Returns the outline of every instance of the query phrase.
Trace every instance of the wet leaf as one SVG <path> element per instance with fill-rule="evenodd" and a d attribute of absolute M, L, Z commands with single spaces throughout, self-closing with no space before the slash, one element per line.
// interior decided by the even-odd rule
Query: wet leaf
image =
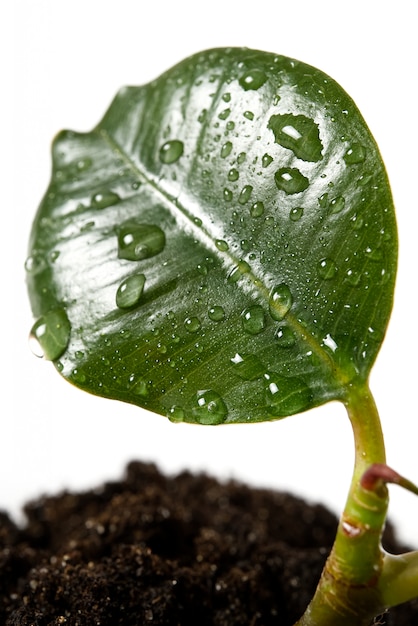
<path fill-rule="evenodd" d="M 92 393 L 134 403 L 176 420 L 212 424 L 277 419 L 335 399 L 343 400 L 349 386 L 364 382 L 377 355 L 391 310 L 396 265 L 397 241 L 393 205 L 385 170 L 373 138 L 352 100 L 332 79 L 310 66 L 281 56 L 244 49 L 206 51 L 186 60 L 146 86 L 121 89 L 101 122 L 89 133 L 61 132 L 54 142 L 52 179 L 34 222 L 27 265 L 28 286 L 34 315 L 45 324 L 53 311 L 62 311 L 66 324 L 58 348 L 48 352 L 65 378 Z"/>

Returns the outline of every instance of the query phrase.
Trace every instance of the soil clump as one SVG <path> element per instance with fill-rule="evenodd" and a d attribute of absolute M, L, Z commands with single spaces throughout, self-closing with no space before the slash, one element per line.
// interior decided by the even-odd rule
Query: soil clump
<path fill-rule="evenodd" d="M 26 525 L 20 528 L 4 513 L 0 513 L 0 625 L 14 626 L 291 626 L 303 612 L 313 593 L 335 536 L 337 518 L 321 505 L 311 505 L 287 493 L 254 488 L 232 481 L 223 483 L 209 476 L 184 472 L 176 476 L 164 476 L 154 465 L 131 462 L 122 479 L 82 493 L 65 492 L 55 496 L 44 497 L 25 505 Z M 373 623 L 382 625 L 401 626 L 418 625 L 418 604 L 417 600 L 392 609 Z M 392 528 L 387 525 L 384 544 L 387 550 L 396 553 L 406 550 L 396 540 Z"/>

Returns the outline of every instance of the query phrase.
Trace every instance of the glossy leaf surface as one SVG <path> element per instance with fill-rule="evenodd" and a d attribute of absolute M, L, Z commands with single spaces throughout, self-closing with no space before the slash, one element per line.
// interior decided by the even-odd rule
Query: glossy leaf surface
<path fill-rule="evenodd" d="M 243 49 L 209 50 L 186 60 L 146 86 L 122 88 L 99 125 L 90 133 L 61 132 L 53 144 L 53 177 L 34 223 L 27 266 L 28 285 L 34 315 L 43 319 L 37 323 L 37 339 L 53 337 L 53 345 L 45 348 L 64 377 L 87 391 L 144 406 L 175 420 L 209 424 L 277 419 L 344 396 L 349 385 L 366 379 L 381 344 L 391 309 L 397 252 L 396 229 L 392 200 L 384 167 L 371 134 L 353 102 L 332 79 L 308 65 L 277 55 Z M 53 319 L 56 327 L 44 333 L 43 320 Z"/>

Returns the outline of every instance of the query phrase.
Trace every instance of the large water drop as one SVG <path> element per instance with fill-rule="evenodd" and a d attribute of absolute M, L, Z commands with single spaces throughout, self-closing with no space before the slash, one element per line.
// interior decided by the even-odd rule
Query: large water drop
<path fill-rule="evenodd" d="M 283 167 L 276 171 L 274 176 L 276 185 L 278 189 L 283 191 L 288 195 L 299 193 L 307 189 L 309 185 L 309 180 L 296 168 Z"/>
<path fill-rule="evenodd" d="M 257 201 L 251 206 L 250 211 L 251 217 L 258 218 L 256 217 L 261 217 L 264 213 L 265 208 L 264 205 L 263 201 Z"/>
<path fill-rule="evenodd" d="M 192 412 L 195 419 L 199 424 L 208 425 L 217 425 L 225 422 L 228 412 L 227 406 L 221 396 L 216 392 L 210 389 L 197 392 L 196 405 L 193 407 Z"/>
<path fill-rule="evenodd" d="M 239 78 L 239 82 L 240 86 L 246 91 L 251 90 L 258 90 L 267 80 L 267 76 L 262 70 L 254 69 L 247 72 Z"/>
<path fill-rule="evenodd" d="M 198 317 L 194 316 L 190 316 L 192 317 L 187 317 L 184 322 L 184 325 L 186 329 L 189 333 L 196 333 L 200 330 L 201 326 L 201 323 Z"/>
<path fill-rule="evenodd" d="M 302 115 L 280 114 L 271 116 L 267 127 L 272 130 L 275 138 L 275 142 L 286 148 L 291 149 L 294 153 L 296 157 L 306 161 L 315 162 L 321 160 L 323 147 L 322 143 L 319 137 L 319 127 L 313 120 Z"/>
<path fill-rule="evenodd" d="M 343 156 L 344 160 L 348 165 L 361 163 L 365 161 L 366 155 L 366 150 L 361 144 L 357 143 L 353 143 Z"/>
<path fill-rule="evenodd" d="M 175 162 L 182 156 L 184 148 L 183 142 L 179 140 L 170 140 L 163 144 L 161 148 L 159 153 L 160 161 L 165 164 L 171 164 Z"/>
<path fill-rule="evenodd" d="M 151 257 L 160 253 L 163 249 L 165 245 L 165 236 L 163 231 L 158 226 L 154 225 L 138 223 L 136 220 L 127 220 L 118 230 L 118 257 L 126 260 L 136 261 Z"/>
<path fill-rule="evenodd" d="M 52 361 L 57 359 L 63 354 L 67 347 L 69 342 L 71 330 L 71 326 L 66 313 L 64 309 L 61 308 L 50 311 L 39 318 L 32 327 L 30 335 L 30 344 L 32 351 L 35 355 Z"/>
<path fill-rule="evenodd" d="M 333 214 L 337 214 L 341 212 L 344 209 L 345 205 L 345 198 L 342 196 L 337 196 L 337 197 L 330 201 L 330 213 Z"/>
<path fill-rule="evenodd" d="M 238 200 L 240 204 L 244 205 L 250 199 L 253 189 L 254 188 L 250 185 L 245 185 L 242 189 L 239 196 Z"/>
<path fill-rule="evenodd" d="M 266 323 L 264 310 L 261 305 L 254 305 L 247 308 L 243 311 L 241 315 L 242 325 L 245 332 L 249 334 L 254 335 L 261 333 L 265 329 Z"/>
<path fill-rule="evenodd" d="M 118 288 L 116 295 L 116 303 L 119 308 L 124 309 L 129 309 L 137 305 L 142 295 L 145 283 L 145 278 L 144 274 L 136 274 L 125 279 Z"/>
<path fill-rule="evenodd" d="M 284 319 L 291 307 L 293 302 L 293 298 L 290 289 L 284 282 L 271 289 L 269 296 L 269 311 L 272 318 L 277 321 L 280 321 Z"/>
<path fill-rule="evenodd" d="M 222 146 L 220 154 L 221 158 L 225 158 L 228 157 L 232 150 L 233 145 L 232 144 L 230 141 L 226 141 Z"/>
<path fill-rule="evenodd" d="M 304 211 L 303 207 L 295 207 L 290 210 L 289 215 L 291 221 L 296 222 L 300 220 L 303 215 Z"/>
<path fill-rule="evenodd" d="M 177 405 L 173 405 L 168 411 L 167 416 L 171 422 L 176 423 L 180 423 L 184 421 L 185 416 L 185 412 L 183 408 Z"/>
<path fill-rule="evenodd" d="M 225 311 L 223 307 L 219 305 L 216 305 L 211 307 L 208 311 L 208 318 L 215 322 L 223 321 L 225 317 Z"/>

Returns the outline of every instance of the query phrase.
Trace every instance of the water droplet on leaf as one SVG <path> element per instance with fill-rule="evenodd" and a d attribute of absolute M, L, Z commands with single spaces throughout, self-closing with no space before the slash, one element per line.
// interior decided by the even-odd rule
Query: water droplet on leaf
<path fill-rule="evenodd" d="M 228 180 L 231 182 L 237 181 L 239 177 L 239 173 L 237 169 L 233 168 L 228 172 Z"/>
<path fill-rule="evenodd" d="M 217 249 L 220 251 L 224 252 L 228 250 L 229 248 L 229 247 L 228 243 L 224 240 L 216 240 L 215 244 Z"/>
<path fill-rule="evenodd" d="M 266 370 L 266 368 L 257 356 L 253 354 L 237 353 L 230 359 L 235 373 L 244 380 L 255 380 L 262 377 Z"/>
<path fill-rule="evenodd" d="M 361 144 L 357 143 L 353 143 L 350 147 L 346 152 L 344 156 L 344 160 L 348 165 L 361 163 L 365 161 L 366 155 L 366 150 Z"/>
<path fill-rule="evenodd" d="M 83 384 L 86 380 L 86 376 L 83 370 L 78 368 L 74 368 L 71 373 L 71 378 L 77 383 Z"/>
<path fill-rule="evenodd" d="M 292 221 L 296 222 L 300 220 L 303 215 L 304 211 L 305 210 L 301 207 L 295 207 L 290 210 L 289 216 Z"/>
<path fill-rule="evenodd" d="M 214 305 L 216 306 L 211 307 L 208 312 L 208 317 L 213 321 L 218 322 L 224 320 L 225 316 L 225 312 L 222 306 L 218 305 Z"/>
<path fill-rule="evenodd" d="M 179 423 L 184 421 L 185 416 L 185 412 L 180 406 L 174 405 L 169 410 L 167 414 L 167 416 L 171 422 L 175 423 Z"/>
<path fill-rule="evenodd" d="M 289 168 L 285 167 L 279 169 L 274 175 L 276 186 L 287 194 L 295 194 L 304 191 L 309 185 L 309 180 L 296 168 Z"/>
<path fill-rule="evenodd" d="M 363 174 L 365 175 L 360 176 L 357 183 L 359 187 L 363 187 L 368 186 L 371 182 L 373 178 L 373 175 L 369 173 Z"/>
<path fill-rule="evenodd" d="M 218 118 L 222 120 L 224 120 L 228 118 L 231 112 L 231 111 L 228 107 L 221 112 L 219 113 Z"/>
<path fill-rule="evenodd" d="M 36 274 L 42 271 L 46 266 L 46 262 L 44 257 L 37 253 L 34 253 L 28 257 L 25 262 L 24 266 L 26 271 L 31 274 Z"/>
<path fill-rule="evenodd" d="M 138 396 L 145 397 L 149 395 L 149 385 L 143 377 L 133 373 L 130 375 L 127 387 L 133 393 Z"/>
<path fill-rule="evenodd" d="M 265 153 L 262 158 L 262 167 L 264 168 L 268 167 L 273 160 L 273 159 L 269 154 Z"/>
<path fill-rule="evenodd" d="M 69 342 L 71 330 L 71 326 L 65 311 L 61 308 L 52 310 L 42 316 L 36 321 L 31 330 L 30 337 L 30 344 L 32 351 L 36 356 L 44 358 L 48 360 L 56 360 L 63 354 L 67 347 Z"/>
<path fill-rule="evenodd" d="M 160 161 L 165 164 L 171 164 L 175 162 L 183 155 L 184 145 L 182 141 L 176 140 L 170 140 L 163 144 L 161 148 L 159 153 Z"/>
<path fill-rule="evenodd" d="M 216 392 L 210 389 L 197 392 L 196 406 L 193 407 L 192 412 L 195 419 L 199 424 L 206 425 L 217 425 L 225 422 L 228 412 L 227 406 L 221 396 Z"/>
<path fill-rule="evenodd" d="M 114 192 L 110 190 L 104 190 L 93 195 L 91 199 L 91 204 L 94 208 L 99 209 L 103 209 L 118 203 L 120 199 L 119 195 Z"/>
<path fill-rule="evenodd" d="M 143 292 L 145 282 L 145 278 L 144 274 L 136 274 L 125 279 L 118 288 L 116 295 L 116 303 L 119 308 L 124 309 L 129 309 L 137 305 Z"/>
<path fill-rule="evenodd" d="M 156 225 L 143 224 L 139 223 L 134 220 L 127 220 L 118 230 L 118 258 L 136 261 L 154 256 L 160 253 L 163 249 L 165 245 L 165 236 L 163 231 Z"/>
<path fill-rule="evenodd" d="M 230 141 L 227 141 L 227 142 L 223 144 L 220 154 L 221 158 L 225 158 L 228 157 L 232 150 L 233 145 L 232 144 Z"/>
<path fill-rule="evenodd" d="M 188 332 L 191 333 L 195 333 L 199 331 L 201 327 L 201 324 L 199 318 L 195 316 L 191 316 L 193 317 L 187 317 L 184 322 L 185 327 Z"/>
<path fill-rule="evenodd" d="M 334 261 L 328 258 L 323 258 L 319 263 L 318 268 L 318 272 L 321 278 L 328 280 L 332 279 L 335 275 L 337 271 L 337 267 Z"/>
<path fill-rule="evenodd" d="M 239 78 L 239 82 L 240 86 L 245 90 L 258 90 L 267 80 L 267 76 L 262 70 L 254 69 L 247 72 Z"/>
<path fill-rule="evenodd" d="M 331 214 L 337 214 L 341 212 L 344 208 L 345 204 L 345 198 L 341 196 L 339 196 L 335 198 L 330 202 L 330 210 Z"/>
<path fill-rule="evenodd" d="M 272 318 L 277 321 L 280 321 L 284 319 L 293 304 L 293 298 L 290 289 L 284 282 L 271 289 L 269 297 L 269 311 Z"/>
<path fill-rule="evenodd" d="M 313 120 L 302 115 L 280 114 L 271 116 L 267 127 L 274 132 L 275 142 L 288 149 L 292 150 L 296 157 L 306 161 L 316 162 L 322 159 L 322 154 L 323 146 L 319 136 L 319 127 Z"/>
<path fill-rule="evenodd" d="M 350 269 L 346 271 L 346 279 L 351 285 L 356 287 L 360 284 L 361 278 L 361 274 L 359 271 Z"/>
<path fill-rule="evenodd" d="M 277 339 L 278 344 L 280 348 L 290 348 L 294 346 L 296 342 L 295 336 L 289 327 L 285 326 L 280 326 L 277 330 L 275 334 L 275 338 Z"/>
<path fill-rule="evenodd" d="M 251 216 L 255 218 L 260 217 L 264 214 L 264 203 L 261 201 L 256 201 L 251 207 L 250 212 Z"/>
<path fill-rule="evenodd" d="M 261 333 L 265 328 L 266 324 L 265 315 L 264 311 L 261 305 L 254 305 L 245 309 L 241 314 L 242 324 L 244 331 L 249 334 L 254 335 Z"/>
<path fill-rule="evenodd" d="M 270 373 L 265 375 L 267 381 L 266 396 L 266 401 L 270 415 L 280 418 L 300 412 L 308 408 L 312 400 L 312 394 L 310 389 L 303 380 L 298 377 L 283 377 L 274 373 Z"/>
<path fill-rule="evenodd" d="M 245 261 L 241 260 L 237 265 L 232 268 L 227 277 L 228 283 L 233 284 L 237 282 L 243 275 L 250 272 L 251 268 L 249 264 Z"/>
<path fill-rule="evenodd" d="M 383 253 L 381 248 L 376 247 L 372 248 L 368 246 L 365 251 L 367 255 L 368 258 L 374 261 L 381 261 L 383 257 Z"/>
<path fill-rule="evenodd" d="M 319 206 L 324 209 L 327 208 L 328 204 L 328 198 L 329 194 L 327 192 L 323 194 L 318 198 L 318 200 Z"/>
<path fill-rule="evenodd" d="M 245 185 L 242 189 L 239 196 L 238 200 L 240 204 L 244 205 L 249 200 L 253 190 L 253 187 L 250 185 Z"/>

